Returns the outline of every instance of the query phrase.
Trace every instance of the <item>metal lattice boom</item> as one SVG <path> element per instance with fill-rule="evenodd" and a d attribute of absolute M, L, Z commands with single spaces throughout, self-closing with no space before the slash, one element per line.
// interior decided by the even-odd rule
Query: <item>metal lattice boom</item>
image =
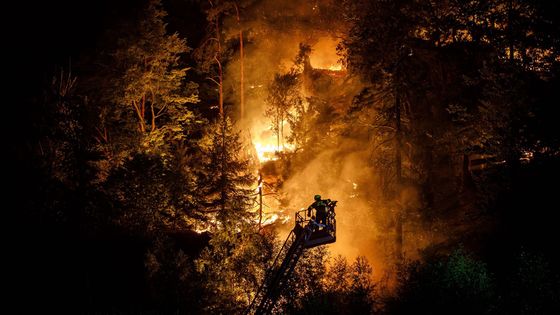
<path fill-rule="evenodd" d="M 247 311 L 246 314 L 270 314 L 274 307 L 279 296 L 285 288 L 298 261 L 305 249 L 336 242 L 336 221 L 334 209 L 337 202 L 329 200 L 327 204 L 327 218 L 325 226 L 317 224 L 314 219 L 306 215 L 306 210 L 296 212 L 296 223 L 280 250 L 273 263 L 267 272 L 265 278 Z"/>

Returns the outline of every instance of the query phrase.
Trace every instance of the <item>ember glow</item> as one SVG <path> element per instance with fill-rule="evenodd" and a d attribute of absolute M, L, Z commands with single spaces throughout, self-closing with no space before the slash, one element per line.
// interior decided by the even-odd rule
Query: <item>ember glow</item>
<path fill-rule="evenodd" d="M 13 277 L 14 309 L 20 314 L 81 312 L 91 314 L 167 313 L 196 314 L 306 314 L 317 313 L 362 314 L 559 314 L 560 289 L 556 215 L 560 161 L 560 19 L 558 1 L 497 0 L 493 1 L 281 0 L 244 1 L 186 0 L 95 1 L 95 6 L 67 0 L 33 2 L 15 1 L 18 25 L 8 31 L 19 52 L 6 58 L 19 69 L 7 74 L 12 99 L 3 111 L 8 131 L 3 149 L 8 160 L 8 219 L 16 231 L 5 254 Z"/>
<path fill-rule="evenodd" d="M 269 161 L 274 161 L 278 159 L 278 153 L 287 150 L 291 150 L 292 146 L 288 145 L 280 145 L 278 148 L 275 144 L 269 143 L 264 144 L 259 142 L 255 142 L 255 148 L 257 152 L 259 161 L 262 163 Z"/>
<path fill-rule="evenodd" d="M 343 69 L 342 65 L 340 64 L 335 64 L 328 67 L 328 69 L 332 71 L 342 71 Z"/>
<path fill-rule="evenodd" d="M 339 42 L 329 37 L 322 37 L 318 39 L 317 43 L 313 45 L 313 50 L 310 56 L 310 62 L 312 67 L 318 69 L 327 69 L 333 71 L 342 71 L 343 67 L 341 63 L 339 63 L 339 57 L 336 52 L 337 52 L 336 48 Z"/>
<path fill-rule="evenodd" d="M 261 164 L 270 161 L 276 161 L 279 157 L 278 153 L 284 153 L 292 151 L 295 147 L 284 139 L 281 139 L 281 143 L 278 145 L 276 136 L 272 131 L 266 117 L 260 113 L 252 120 L 253 124 L 251 128 L 252 139 L 251 140 L 257 154 L 258 159 Z M 285 123 L 284 126 L 287 135 L 290 131 L 289 124 Z"/>

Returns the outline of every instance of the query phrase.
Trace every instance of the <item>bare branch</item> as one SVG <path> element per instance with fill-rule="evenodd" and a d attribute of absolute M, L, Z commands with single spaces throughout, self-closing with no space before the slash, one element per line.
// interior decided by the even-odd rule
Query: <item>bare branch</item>
<path fill-rule="evenodd" d="M 210 77 L 205 78 L 209 80 L 210 80 L 219 86 L 221 86 L 221 84 L 217 81 L 214 79 Z"/>

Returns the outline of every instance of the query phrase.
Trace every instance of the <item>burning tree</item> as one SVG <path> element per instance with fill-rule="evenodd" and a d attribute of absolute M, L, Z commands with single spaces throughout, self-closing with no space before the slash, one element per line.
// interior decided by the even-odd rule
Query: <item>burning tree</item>
<path fill-rule="evenodd" d="M 29 240 L 21 245 L 24 261 L 22 275 L 41 282 L 39 304 L 88 300 L 87 305 L 50 305 L 55 311 L 85 308 L 85 312 L 140 312 L 145 310 L 168 313 L 242 313 L 261 282 L 275 250 L 275 229 L 289 221 L 293 209 L 304 206 L 315 193 L 344 200 L 339 216 L 340 235 L 334 252 L 369 256 L 377 273 L 386 271 L 397 280 L 396 299 L 386 301 L 384 311 L 397 313 L 443 306 L 446 312 L 511 313 L 521 310 L 558 309 L 557 264 L 547 258 L 555 256 L 554 222 L 549 210 L 555 194 L 560 152 L 557 125 L 559 34 L 555 6 L 537 0 L 450 1 L 266 1 L 244 0 L 164 1 L 167 8 L 190 8 L 166 13 L 160 0 L 110 4 L 110 17 L 97 19 L 99 36 L 110 26 L 104 46 L 72 65 L 72 75 L 56 75 L 49 90 L 25 97 L 23 111 L 14 116 L 13 139 L 23 144 L 14 155 L 26 169 L 15 171 L 15 183 L 24 188 L 16 203 Z M 357 314 L 368 313 L 374 308 L 372 269 L 363 257 L 350 264 L 340 257 L 329 266 L 326 249 L 310 251 L 294 271 L 291 290 L 280 296 L 277 312 Z M 291 149 L 280 161 L 260 165 L 259 192 L 262 198 L 264 180 L 278 199 L 273 216 L 258 229 L 253 213 L 256 164 L 252 165 L 237 131 L 251 129 L 261 161 L 273 160 L 274 150 Z M 514 250 L 521 245 L 539 254 L 533 258 L 521 253 L 520 269 L 510 268 Z M 459 242 L 477 252 L 475 260 L 460 252 L 447 256 Z M 23 41 L 58 46 L 60 40 L 51 37 L 33 41 L 26 33 Z M 201 44 L 193 56 L 183 37 L 187 35 Z M 340 68 L 333 66 L 337 42 L 345 60 Z M 290 71 L 281 68 L 303 41 Z M 166 19 L 182 36 L 167 32 Z M 472 168 L 476 155 L 486 168 Z M 59 281 L 62 294 L 48 286 Z M 38 257 L 59 259 L 40 264 Z M 497 276 L 488 275 L 484 260 Z M 76 259 L 76 247 L 86 259 Z M 235 127 L 238 104 L 241 118 Z M 404 258 L 419 259 L 409 265 Z M 76 41 L 91 42 L 85 35 Z M 189 65 L 197 71 L 190 77 Z"/>
<path fill-rule="evenodd" d="M 276 74 L 271 84 L 268 89 L 268 96 L 266 100 L 268 106 L 266 107 L 265 116 L 269 117 L 271 121 L 271 128 L 277 139 L 277 148 L 279 152 L 284 145 L 284 126 L 290 117 L 292 109 L 301 106 L 302 102 L 302 99 L 299 95 L 299 75 L 296 71 L 292 70 L 285 74 Z"/>

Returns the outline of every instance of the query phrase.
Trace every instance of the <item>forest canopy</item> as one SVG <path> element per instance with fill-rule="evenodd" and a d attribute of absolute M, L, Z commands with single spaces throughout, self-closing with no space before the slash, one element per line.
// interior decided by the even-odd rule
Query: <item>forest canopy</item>
<path fill-rule="evenodd" d="M 75 4 L 61 0 L 13 10 L 24 24 L 11 31 L 20 54 L 7 61 L 21 66 L 12 77 L 17 86 L 9 91 L 6 121 L 8 144 L 8 212 L 15 231 L 9 231 L 10 288 L 16 313 L 129 314 L 245 314 L 269 275 L 277 270 L 275 259 L 296 222 L 296 211 L 307 208 L 318 194 L 325 200 L 336 200 L 336 242 L 305 250 L 274 300 L 273 314 L 555 314 L 560 312 L 560 263 L 555 252 L 556 181 L 560 172 L 560 134 L 557 121 L 560 95 L 560 11 L 556 3 L 536 0 L 448 1 L 392 0 L 313 0 L 150 0 Z"/>

